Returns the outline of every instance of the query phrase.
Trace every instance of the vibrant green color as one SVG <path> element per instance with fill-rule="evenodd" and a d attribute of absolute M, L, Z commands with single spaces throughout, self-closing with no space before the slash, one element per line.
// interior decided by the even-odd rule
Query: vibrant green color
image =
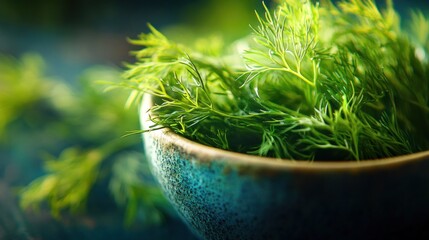
<path fill-rule="evenodd" d="M 399 18 L 391 1 L 387 1 L 385 9 L 379 10 L 373 0 L 356 0 L 342 1 L 335 5 L 328 0 L 317 5 L 307 0 L 282 0 L 272 13 L 267 7 L 263 15 L 257 14 L 259 25 L 253 28 L 253 34 L 229 46 L 223 46 L 220 41 L 212 41 L 203 48 L 186 46 L 172 41 L 152 27 L 150 34 L 142 34 L 133 44 L 143 46 L 142 50 L 134 52 L 137 60 L 124 75 L 129 79 L 122 84 L 133 89 L 130 101 L 138 101 L 142 94 L 148 93 L 156 96 L 156 104 L 151 110 L 151 116 L 156 125 L 152 129 L 167 127 L 184 136 L 207 145 L 240 152 L 272 157 L 303 160 L 360 160 L 387 157 L 429 149 L 429 65 L 426 56 L 429 52 L 429 22 L 421 12 L 412 14 L 411 32 L 401 31 Z"/>

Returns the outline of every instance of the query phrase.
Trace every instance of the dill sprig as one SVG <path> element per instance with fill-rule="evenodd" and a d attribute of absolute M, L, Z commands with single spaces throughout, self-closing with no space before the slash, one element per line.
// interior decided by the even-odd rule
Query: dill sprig
<path fill-rule="evenodd" d="M 429 94 L 429 67 L 426 57 L 428 51 L 429 21 L 421 12 L 413 13 L 410 33 L 401 30 L 399 16 L 394 9 L 392 1 L 388 0 L 384 9 L 379 9 L 373 0 L 356 0 L 342 1 L 337 4 L 327 1 L 316 4 L 308 0 L 281 0 L 272 12 L 266 5 L 264 14 L 255 13 L 259 24 L 251 28 L 253 32 L 249 38 L 240 41 L 248 47 L 243 51 L 234 50 L 234 46 L 219 48 L 217 53 L 209 55 L 192 46 L 175 43 L 151 26 L 151 33 L 141 35 L 134 43 L 144 47 L 136 53 L 137 63 L 128 66 L 125 76 L 128 80 L 121 85 L 134 89 L 130 99 L 137 102 L 144 93 L 155 96 L 155 105 L 151 108 L 150 116 L 155 125 L 146 131 L 166 127 L 190 139 L 212 146 L 233 151 L 279 158 L 306 160 L 361 160 L 387 157 L 415 152 L 429 148 Z"/>

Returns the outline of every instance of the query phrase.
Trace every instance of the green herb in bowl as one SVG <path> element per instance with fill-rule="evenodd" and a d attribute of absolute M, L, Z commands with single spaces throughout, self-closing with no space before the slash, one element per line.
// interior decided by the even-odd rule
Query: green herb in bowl
<path fill-rule="evenodd" d="M 189 139 L 214 147 L 238 152 L 278 158 L 302 160 L 365 160 L 406 154 L 429 149 L 429 66 L 426 55 L 429 50 L 427 20 L 421 12 L 413 12 L 410 31 L 402 31 L 398 13 L 394 10 L 392 1 L 387 1 L 385 10 L 379 10 L 373 1 L 364 0 L 342 1 L 336 5 L 327 0 L 315 5 L 312 1 L 285 0 L 280 2 L 272 13 L 266 6 L 266 13 L 256 15 L 260 25 L 252 27 L 253 33 L 248 37 L 229 46 L 199 49 L 175 43 L 152 27 L 150 34 L 142 34 L 133 44 L 143 46 L 142 50 L 134 52 L 138 61 L 129 67 L 126 76 L 129 80 L 126 84 L 135 89 L 131 98 L 147 93 L 154 95 L 158 99 L 156 105 L 151 109 L 154 128 L 167 127 Z"/>

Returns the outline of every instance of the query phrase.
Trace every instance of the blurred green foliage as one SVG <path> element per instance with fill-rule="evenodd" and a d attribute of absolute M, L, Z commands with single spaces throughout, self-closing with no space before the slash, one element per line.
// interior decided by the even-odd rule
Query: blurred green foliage
<path fill-rule="evenodd" d="M 31 207 L 36 208 L 45 201 L 49 203 L 53 216 L 58 217 L 63 209 L 70 209 L 73 213 L 83 208 L 87 197 L 99 174 L 99 166 L 101 161 L 105 157 L 100 151 L 94 150 L 86 152 L 82 152 L 75 148 L 67 148 L 57 159 L 53 157 L 48 158 L 45 162 L 45 167 L 47 174 L 35 180 L 28 186 L 24 190 L 21 197 L 21 207 L 26 208 Z"/>
<path fill-rule="evenodd" d="M 7 125 L 21 116 L 24 111 L 30 106 L 34 106 L 47 97 L 47 94 L 52 86 L 52 79 L 43 76 L 45 65 L 41 57 L 33 54 L 29 54 L 22 57 L 20 61 L 9 56 L 0 56 L 0 139 L 5 141 L 5 131 Z"/>
<path fill-rule="evenodd" d="M 262 10 L 262 5 L 260 0 L 236 0 L 232 1 L 228 0 L 210 0 L 203 3 L 205 4 L 200 4 L 190 5 L 186 12 L 185 21 L 187 25 L 191 27 L 193 32 L 200 35 L 220 34 L 228 41 L 233 41 L 249 34 L 252 29 L 248 26 L 256 23 L 255 10 Z M 264 1 L 269 3 L 271 1 Z"/>
<path fill-rule="evenodd" d="M 47 206 L 56 218 L 65 213 L 83 213 L 94 186 L 102 182 L 109 182 L 112 201 L 116 200 L 117 206 L 125 212 L 124 221 L 128 226 L 137 220 L 147 223 L 160 223 L 169 210 L 169 206 L 151 177 L 143 155 L 134 152 L 141 151 L 141 138 L 137 135 L 122 137 L 129 131 L 139 129 L 137 109 L 125 109 L 124 104 L 127 97 L 127 92 L 114 91 L 104 92 L 104 86 L 97 81 L 120 81 L 120 70 L 111 67 L 95 66 L 84 71 L 81 75 L 78 86 L 74 88 L 60 80 L 46 76 L 46 66 L 42 58 L 35 54 L 28 54 L 18 59 L 8 56 L 0 57 L 0 138 L 0 156 L 5 155 L 8 144 L 20 144 L 20 136 L 25 136 L 38 147 L 44 148 L 39 153 L 50 149 L 61 153 L 56 156 L 47 153 L 24 157 L 21 164 L 33 166 L 29 171 L 38 171 L 33 162 L 42 162 L 43 173 L 22 189 L 20 196 L 22 208 L 40 209 Z M 1 164 L 6 166 L 15 162 L 17 159 L 2 157 Z M 17 149 L 31 152 L 34 145 L 26 145 L 22 141 L 24 147 Z M 37 145 L 39 141 L 50 145 Z"/>
<path fill-rule="evenodd" d="M 165 217 L 164 213 L 171 211 L 172 210 L 166 207 L 170 205 L 163 196 L 158 186 L 147 184 L 151 180 L 146 179 L 150 174 L 148 166 L 141 161 L 143 157 L 141 153 L 131 152 L 120 156 L 121 159 L 116 159 L 112 169 L 112 177 L 109 183 L 109 187 L 117 203 L 125 207 L 125 225 L 130 226 L 140 216 L 144 219 L 146 224 L 157 224 L 162 223 Z"/>

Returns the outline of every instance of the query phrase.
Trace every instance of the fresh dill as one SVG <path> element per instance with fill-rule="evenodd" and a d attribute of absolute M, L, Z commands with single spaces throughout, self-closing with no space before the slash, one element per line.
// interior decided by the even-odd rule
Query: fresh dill
<path fill-rule="evenodd" d="M 317 3 L 307 0 L 281 0 L 272 12 L 266 5 L 264 14 L 256 13 L 258 25 L 252 27 L 253 32 L 249 37 L 218 49 L 216 54 L 208 54 L 192 46 L 175 43 L 151 26 L 151 32 L 131 42 L 144 48 L 135 52 L 137 62 L 128 66 L 123 85 L 132 88 L 130 102 L 138 101 L 143 94 L 152 94 L 156 101 L 150 112 L 151 119 L 155 124 L 154 128 L 166 127 L 188 138 L 210 146 L 239 152 L 279 158 L 302 160 L 361 160 L 388 157 L 429 149 L 429 64 L 426 56 L 429 52 L 429 20 L 420 12 L 413 12 L 409 32 L 402 30 L 399 15 L 395 10 L 391 0 L 387 0 L 385 9 L 380 9 L 373 0 L 344 0 L 335 4 L 328 0 Z"/>

